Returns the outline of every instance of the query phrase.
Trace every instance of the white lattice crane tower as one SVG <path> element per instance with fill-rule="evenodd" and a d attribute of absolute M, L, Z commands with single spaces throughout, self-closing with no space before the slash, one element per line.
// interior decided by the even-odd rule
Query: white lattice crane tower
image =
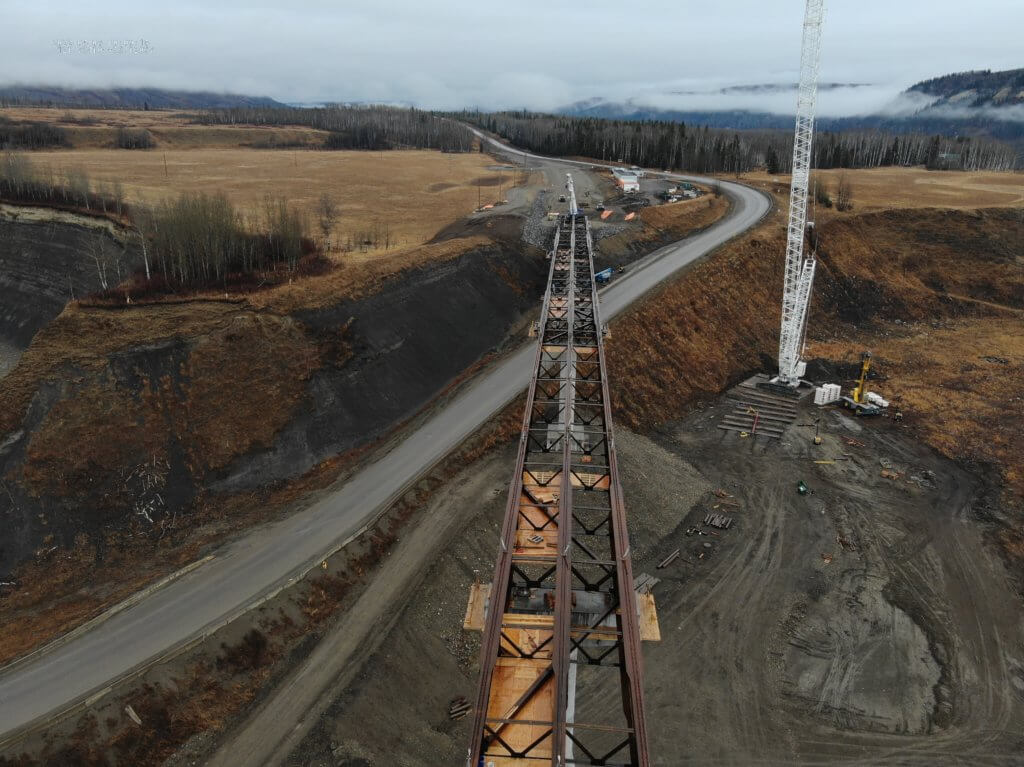
<path fill-rule="evenodd" d="M 567 172 L 566 176 L 567 180 L 565 186 L 567 192 L 569 205 L 569 213 L 575 216 L 578 212 L 577 202 L 574 187 L 573 179 L 571 174 Z"/>
<path fill-rule="evenodd" d="M 824 0 L 807 0 L 804 20 L 793 154 L 792 174 L 779 351 L 779 372 L 775 382 L 797 387 L 807 365 L 801 358 L 805 339 L 808 310 L 816 263 L 813 253 L 805 258 L 804 251 L 805 231 L 807 223 L 807 208 L 822 25 L 824 13 Z"/>

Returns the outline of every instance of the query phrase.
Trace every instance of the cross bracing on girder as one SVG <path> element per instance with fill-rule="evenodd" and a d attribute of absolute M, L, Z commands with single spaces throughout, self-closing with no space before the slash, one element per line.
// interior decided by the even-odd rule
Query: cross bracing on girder
<path fill-rule="evenodd" d="M 589 225 L 586 217 L 572 211 L 560 219 L 556 230 L 521 436 L 490 595 L 481 652 L 481 680 L 467 765 L 493 764 L 497 767 L 546 763 L 554 765 L 649 765 L 644 715 L 639 630 L 623 498 L 618 474 Z M 617 698 L 613 705 L 576 706 L 576 679 L 583 673 L 613 676 L 616 683 L 590 687 Z"/>

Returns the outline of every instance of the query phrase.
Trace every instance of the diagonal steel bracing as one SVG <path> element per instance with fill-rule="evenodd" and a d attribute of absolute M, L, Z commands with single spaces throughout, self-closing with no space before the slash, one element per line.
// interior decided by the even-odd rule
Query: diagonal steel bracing
<path fill-rule="evenodd" d="M 559 220 L 541 318 L 533 376 L 528 392 L 517 459 L 506 510 L 482 641 L 480 683 L 467 762 L 470 767 L 528 765 L 649 765 L 644 718 L 640 637 L 623 498 L 617 468 L 589 223 L 584 216 L 570 213 Z"/>

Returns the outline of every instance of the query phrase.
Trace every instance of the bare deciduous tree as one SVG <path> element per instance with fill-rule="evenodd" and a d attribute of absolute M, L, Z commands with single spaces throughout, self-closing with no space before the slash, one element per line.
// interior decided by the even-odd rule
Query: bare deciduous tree
<path fill-rule="evenodd" d="M 318 222 L 325 244 L 325 248 L 330 249 L 330 236 L 338 217 L 338 208 L 332 196 L 328 193 L 324 192 L 319 199 L 317 206 L 317 212 Z"/>
<path fill-rule="evenodd" d="M 125 197 L 124 187 L 120 180 L 114 180 L 112 187 L 112 193 L 115 210 L 117 216 L 122 216 L 123 212 Z"/>
<path fill-rule="evenodd" d="M 116 250 L 110 247 L 105 236 L 93 234 L 94 235 L 83 235 L 82 246 L 94 262 L 101 288 L 106 291 L 109 287 L 109 277 L 117 259 Z"/>
<path fill-rule="evenodd" d="M 830 209 L 833 205 L 833 200 L 826 185 L 816 180 L 814 183 L 814 197 L 815 203 L 823 206 Z"/>
<path fill-rule="evenodd" d="M 89 208 L 89 201 L 91 189 L 89 177 L 83 168 L 73 168 L 66 171 L 67 185 L 70 190 L 73 202 L 84 207 Z"/>
<path fill-rule="evenodd" d="M 224 195 L 184 194 L 174 200 L 165 200 L 152 209 L 137 203 L 132 205 L 132 217 L 141 240 L 147 273 L 152 269 L 171 287 L 213 285 L 238 274 L 249 274 L 283 266 L 293 271 L 309 245 L 307 216 L 282 199 L 268 196 L 259 211 L 245 218 L 238 213 Z"/>
<path fill-rule="evenodd" d="M 836 208 L 840 211 L 847 211 L 851 210 L 853 206 L 852 201 L 852 187 L 846 174 L 842 173 L 839 177 L 836 198 Z"/>

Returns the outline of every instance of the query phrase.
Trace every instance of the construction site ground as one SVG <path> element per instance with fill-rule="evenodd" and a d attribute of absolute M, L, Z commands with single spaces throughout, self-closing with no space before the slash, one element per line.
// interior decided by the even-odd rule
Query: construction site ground
<path fill-rule="evenodd" d="M 636 573 L 656 576 L 662 642 L 646 645 L 649 719 L 657 765 L 718 763 L 1013 764 L 1020 760 L 1024 674 L 1020 597 L 1011 590 L 977 498 L 1020 483 L 1013 376 L 1020 369 L 1018 293 L 1007 276 L 1020 261 L 1019 219 L 1002 212 L 905 211 L 861 216 L 879 203 L 881 192 L 859 184 L 854 174 L 855 209 L 825 236 L 817 317 L 851 303 L 860 312 L 832 322 L 812 353 L 852 365 L 866 344 L 908 403 L 908 426 L 825 416 L 823 447 L 810 445 L 811 429 L 794 425 L 770 444 L 717 429 L 730 405 L 720 401 L 666 424 L 752 366 L 769 348 L 778 316 L 750 309 L 775 305 L 783 243 L 781 218 L 696 267 L 693 275 L 612 328 L 616 423 L 633 423 L 641 434 L 617 430 Z M 291 590 L 204 643 L 37 738 L 50 745 L 39 764 L 258 764 L 263 756 L 291 764 L 396 765 L 461 764 L 465 757 L 468 719 L 448 720 L 449 701 L 476 690 L 478 636 L 461 629 L 470 584 L 490 577 L 514 457 L 505 447 L 424 480 L 377 529 Z M 526 216 L 524 240 L 546 248 L 546 209 L 557 209 L 564 168 L 538 160 L 527 169 L 530 182 L 507 193 L 509 204 L 469 218 L 488 237 L 511 227 L 509 212 Z M 278 290 L 265 302 L 283 312 L 311 306 L 326 310 L 340 292 L 331 275 L 342 273 L 347 297 L 371 300 L 375 293 L 348 285 L 363 264 Z M 895 188 L 912 176 L 942 196 L 923 198 L 922 205 L 976 199 L 975 177 L 910 169 L 886 177 Z M 939 316 L 935 297 L 910 278 L 941 275 L 940 305 L 977 307 L 977 316 L 912 327 L 927 343 L 903 344 L 909 321 Z M 448 259 L 471 266 L 453 292 L 496 270 L 437 235 L 416 265 Z M 976 343 L 988 331 L 982 359 L 957 367 L 922 362 L 939 346 L 952 356 Z M 716 536 L 684 535 L 710 512 L 727 514 L 734 523 Z M 485 166 L 456 188 L 430 194 L 467 194 L 477 204 L 476 173 L 499 180 L 494 158 L 478 158 Z M 994 463 L 969 472 L 925 447 L 918 437 L 965 461 L 981 454 Z M 1001 187 L 975 204 L 1019 204 L 1019 176 L 1007 176 L 1017 203 Z M 516 271 L 507 281 L 520 302 L 532 302 L 536 287 Z M 1009 408 L 983 420 L 973 402 L 982 393 Z M 1014 249 L 1018 260 L 997 270 L 977 255 Z M 973 406 L 951 421 L 944 403 L 950 391 Z M 580 172 L 577 189 L 605 189 L 597 174 Z M 672 205 L 647 209 L 630 226 L 646 226 L 649 215 L 683 210 Z M 391 287 L 404 291 L 425 281 L 411 272 Z M 353 316 L 347 308 L 324 319 L 332 327 Z M 379 357 L 386 370 L 409 371 L 408 364 Z M 678 548 L 681 553 L 668 568 L 655 566 Z M 130 704 L 145 724 L 137 728 L 124 707 Z M 613 222 L 598 251 L 618 237 Z M 245 505 L 264 514 L 262 495 Z M 459 219 L 457 239 L 474 228 Z M 813 491 L 796 495 L 799 478 Z M 187 742 L 170 761 L 168 749 Z M 304 380 L 283 369 L 286 382 Z"/>
<path fill-rule="evenodd" d="M 809 403 L 779 441 L 739 435 L 716 428 L 733 404 L 721 399 L 645 436 L 618 429 L 618 441 L 636 574 L 654 574 L 662 641 L 645 645 L 647 712 L 655 764 L 1014 764 L 1024 746 L 1024 658 L 1020 608 L 998 556 L 987 547 L 971 507 L 983 482 L 917 442 L 903 427 L 886 419 L 853 419 L 833 406 L 821 411 Z M 468 737 L 468 719 L 449 721 L 448 701 L 475 691 L 479 635 L 460 629 L 472 582 L 489 579 L 513 456 L 507 449 L 466 469 L 436 492 L 422 519 L 446 520 L 445 546 L 433 565 L 382 611 L 391 617 L 379 627 L 387 633 L 372 656 L 348 668 L 333 697 L 301 725 L 313 730 L 285 762 L 291 765 L 431 765 L 460 763 Z M 712 512 L 733 518 L 729 530 L 717 530 L 701 523 Z M 823 445 L 813 446 L 813 420 L 820 414 Z M 680 554 L 668 567 L 656 567 L 678 548 Z M 807 496 L 796 492 L 801 479 L 810 487 Z M 411 534 L 428 535 L 429 524 Z"/>

